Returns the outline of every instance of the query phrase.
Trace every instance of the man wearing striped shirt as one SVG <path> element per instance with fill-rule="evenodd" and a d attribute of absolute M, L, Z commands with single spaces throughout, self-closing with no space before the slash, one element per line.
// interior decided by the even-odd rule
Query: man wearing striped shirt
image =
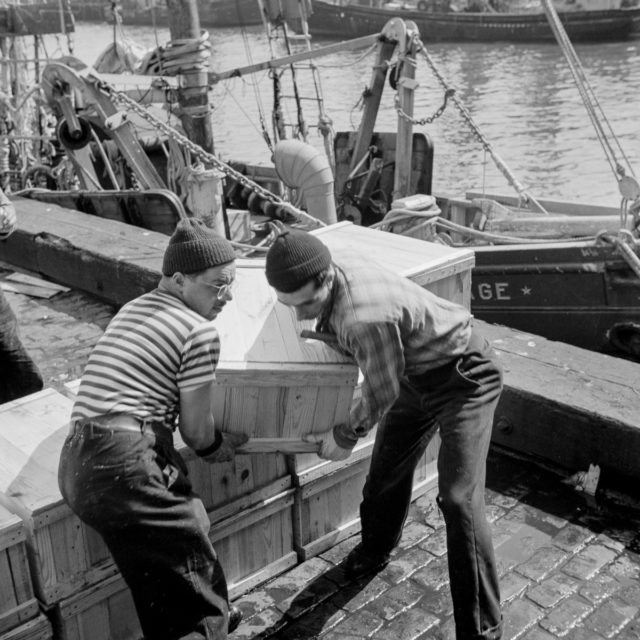
<path fill-rule="evenodd" d="M 450 583 L 457 640 L 498 639 L 502 634 L 499 588 L 492 542 L 485 514 L 484 495 L 486 463 L 494 411 L 502 388 L 502 373 L 487 342 L 472 329 L 470 314 L 465 308 L 434 295 L 410 281 L 355 255 L 332 255 L 320 239 L 303 231 L 287 230 L 277 237 L 266 256 L 266 277 L 282 303 L 295 309 L 299 320 L 317 319 L 317 331 L 329 335 L 329 344 L 354 358 L 363 373 L 362 398 L 352 407 L 348 424 L 338 424 L 327 432 L 306 437 L 319 443 L 319 456 L 332 460 L 347 459 L 358 439 L 379 423 L 360 510 L 362 530 L 361 541 L 344 561 L 345 574 L 353 580 L 381 569 L 389 562 L 390 553 L 399 542 L 410 503 L 414 470 L 437 429 L 442 439 L 438 457 L 438 500 L 446 525 Z"/>
<path fill-rule="evenodd" d="M 240 611 L 229 607 L 226 580 L 208 537 L 209 522 L 203 503 L 192 490 L 184 462 L 173 446 L 173 431 L 177 426 L 185 443 L 209 463 L 230 460 L 244 437 L 222 432 L 211 414 L 212 388 L 221 345 L 213 321 L 231 297 L 231 289 L 235 276 L 235 253 L 230 243 L 195 220 L 180 220 L 164 254 L 161 281 L 156 289 L 127 303 L 113 319 L 92 352 L 84 372 L 72 413 L 71 428 L 60 459 L 59 482 L 62 494 L 77 515 L 101 534 L 133 595 L 145 638 L 173 640 L 180 638 L 218 640 L 239 623 Z"/>

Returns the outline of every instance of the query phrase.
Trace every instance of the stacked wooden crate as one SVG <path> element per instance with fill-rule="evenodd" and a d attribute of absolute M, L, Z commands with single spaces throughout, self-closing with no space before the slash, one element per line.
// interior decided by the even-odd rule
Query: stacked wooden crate
<path fill-rule="evenodd" d="M 97 533 L 80 521 L 64 502 L 58 488 L 57 468 L 61 450 L 67 434 L 72 401 L 51 388 L 0 406 L 0 449 L 2 453 L 0 500 L 7 509 L 20 517 L 25 527 L 27 548 L 30 570 L 36 596 L 42 608 L 53 623 L 55 638 L 94 637 L 68 635 L 69 626 L 82 619 L 87 608 L 81 605 L 87 589 L 100 590 L 108 579 L 116 577 L 117 571 L 108 551 Z M 116 613 L 119 620 L 127 617 L 137 624 L 132 604 L 128 609 L 124 606 Z M 122 640 L 137 640 L 139 634 L 122 636 Z"/>
<path fill-rule="evenodd" d="M 217 321 L 222 340 L 222 351 L 213 406 L 216 420 L 227 430 L 245 433 L 253 439 L 274 439 L 283 442 L 279 450 L 288 452 L 289 469 L 295 489 L 294 522 L 295 547 L 301 561 L 320 552 L 359 530 L 359 504 L 369 465 L 375 432 L 359 442 L 349 460 L 338 462 L 323 461 L 314 453 L 295 453 L 299 441 L 305 434 L 324 432 L 338 423 L 347 421 L 350 407 L 358 393 L 357 367 L 321 341 L 301 338 L 303 329 L 313 329 L 313 322 L 297 322 L 294 311 L 280 304 L 266 282 L 263 260 L 239 261 L 235 298 Z M 360 227 L 347 222 L 333 225 L 314 232 L 330 249 L 335 258 L 359 253 L 404 276 L 439 295 L 470 307 L 471 275 L 474 260 L 473 251 L 457 249 Z M 419 463 L 414 480 L 414 496 L 424 493 L 437 481 L 436 462 L 440 438 L 436 435 Z"/>
<path fill-rule="evenodd" d="M 305 445 L 301 440 L 305 434 L 323 432 L 347 418 L 357 380 L 357 366 L 319 341 L 303 339 L 300 334 L 303 328 L 311 328 L 310 323 L 299 323 L 290 309 L 278 303 L 275 293 L 266 282 L 263 260 L 244 260 L 238 266 L 234 298 L 216 320 L 221 339 L 221 350 L 212 405 L 216 423 L 226 430 L 247 434 L 250 438 L 247 447 L 265 451 L 274 448 L 286 453 Z M 245 555 L 242 562 L 260 561 L 275 550 L 281 557 L 280 568 L 289 562 L 292 554 L 294 563 L 299 560 L 295 529 L 298 488 L 294 485 L 296 478 L 289 467 L 287 475 L 291 488 L 283 497 L 265 496 L 265 504 L 254 512 L 238 513 L 236 517 L 237 525 L 231 520 L 224 523 L 212 514 L 214 544 L 224 559 L 227 543 L 239 544 Z M 275 510 L 279 515 L 263 525 L 256 519 L 256 535 L 249 534 L 241 521 L 260 517 L 260 509 Z M 274 453 L 257 454 L 261 465 L 268 465 Z M 244 583 L 247 587 L 256 583 L 257 576 Z M 316 454 L 309 454 L 315 465 L 319 460 Z M 221 539 L 221 531 L 229 533 Z M 288 455 L 289 466 L 293 459 Z M 307 443 L 307 450 L 314 448 Z"/>
<path fill-rule="evenodd" d="M 348 461 L 334 462 L 322 461 L 314 453 L 298 454 L 296 446 L 305 434 L 323 432 L 346 420 L 358 389 L 358 367 L 322 342 L 301 337 L 301 330 L 314 328 L 310 322 L 298 323 L 292 310 L 278 303 L 264 276 L 264 260 L 239 261 L 235 297 L 216 321 L 221 337 L 222 347 L 213 404 L 216 423 L 226 430 L 246 433 L 253 442 L 281 442 L 277 453 L 238 454 L 232 462 L 210 465 L 199 459 L 176 437 L 176 446 L 185 459 L 194 489 L 201 495 L 211 521 L 211 537 L 227 576 L 232 598 L 303 560 L 324 550 L 359 529 L 359 504 L 372 450 L 374 433 L 361 441 Z M 54 621 L 56 640 L 136 640 L 141 636 L 131 597 L 100 537 L 71 513 L 57 489 L 57 467 L 77 385 L 70 385 L 68 398 L 50 389 L 0 407 L 0 503 L 22 519 L 35 595 Z M 444 297 L 469 305 L 473 253 L 382 233 L 343 223 L 318 231 L 333 253 L 360 251 Z M 418 467 L 414 487 L 417 496 L 436 481 L 435 463 L 439 441 L 435 438 Z"/>
<path fill-rule="evenodd" d="M 11 640 L 19 638 L 23 640 L 49 640 L 52 636 L 51 626 L 45 616 L 41 615 L 35 595 L 28 564 L 26 541 L 26 528 L 21 519 L 0 505 L 0 640 Z"/>

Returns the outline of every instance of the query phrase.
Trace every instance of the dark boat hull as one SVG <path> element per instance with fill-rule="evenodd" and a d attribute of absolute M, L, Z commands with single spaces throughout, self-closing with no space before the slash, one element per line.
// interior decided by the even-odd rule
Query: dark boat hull
<path fill-rule="evenodd" d="M 452 13 L 443 13 L 376 8 L 356 5 L 339 6 L 318 0 L 313 1 L 313 14 L 308 22 L 311 34 L 319 36 L 352 38 L 380 32 L 387 21 L 396 16 L 415 22 L 423 41 L 427 43 L 437 41 L 500 41 L 529 42 L 554 41 L 554 36 L 544 14 Z M 633 33 L 635 25 L 640 18 L 640 8 L 611 10 L 562 12 L 559 16 L 572 41 L 601 41 L 626 39 Z"/>
<path fill-rule="evenodd" d="M 601 351 L 611 351 L 608 333 L 618 324 L 632 322 L 640 325 L 640 281 L 612 245 L 604 244 L 564 243 L 560 246 L 516 246 L 476 248 L 476 265 L 472 273 L 472 311 L 477 318 L 493 323 L 501 324 L 584 348 Z"/>

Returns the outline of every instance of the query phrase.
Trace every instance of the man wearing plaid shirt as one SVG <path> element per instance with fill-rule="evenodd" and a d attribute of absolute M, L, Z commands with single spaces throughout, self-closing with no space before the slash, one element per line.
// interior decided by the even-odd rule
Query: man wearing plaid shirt
<path fill-rule="evenodd" d="M 502 372 L 488 343 L 473 330 L 470 313 L 463 307 L 439 297 L 368 260 L 353 255 L 333 257 L 319 238 L 302 231 L 290 229 L 279 234 L 266 257 L 266 275 L 280 302 L 295 309 L 299 320 L 317 319 L 317 331 L 328 334 L 339 351 L 354 358 L 363 373 L 362 398 L 352 409 L 348 424 L 337 424 L 328 432 L 307 437 L 319 443 L 319 456 L 329 460 L 347 459 L 357 441 L 379 423 L 360 510 L 362 528 L 361 541 L 345 560 L 346 576 L 355 579 L 383 568 L 399 541 L 410 504 L 414 469 L 438 428 L 442 440 L 438 458 L 439 487 L 438 503 L 446 523 L 449 571 L 457 640 L 500 639 L 502 634 L 499 588 L 491 536 L 485 514 L 484 496 L 486 464 L 494 412 L 502 387 Z"/>

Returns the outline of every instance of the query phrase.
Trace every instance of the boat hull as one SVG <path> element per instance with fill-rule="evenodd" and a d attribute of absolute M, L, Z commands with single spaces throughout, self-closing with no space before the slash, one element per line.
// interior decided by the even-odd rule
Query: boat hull
<path fill-rule="evenodd" d="M 634 322 L 640 326 L 640 281 L 613 246 L 605 244 L 564 243 L 560 246 L 546 245 L 542 247 L 516 246 L 476 248 L 476 265 L 472 273 L 472 298 L 471 307 L 475 317 L 488 322 L 505 325 L 550 339 L 597 351 L 611 351 L 608 333 L 622 323 Z"/>
<path fill-rule="evenodd" d="M 427 43 L 437 41 L 489 41 L 538 42 L 551 41 L 555 39 L 544 13 L 535 14 L 459 13 L 442 13 L 368 7 L 355 5 L 339 6 L 320 0 L 313 0 L 313 13 L 309 21 L 310 32 L 316 36 L 352 38 L 380 32 L 390 18 L 397 17 L 415 22 L 423 41 Z M 563 12 L 559 14 L 564 27 L 572 41 L 611 41 L 625 39 L 631 36 L 640 17 L 640 8 L 611 10 Z"/>

